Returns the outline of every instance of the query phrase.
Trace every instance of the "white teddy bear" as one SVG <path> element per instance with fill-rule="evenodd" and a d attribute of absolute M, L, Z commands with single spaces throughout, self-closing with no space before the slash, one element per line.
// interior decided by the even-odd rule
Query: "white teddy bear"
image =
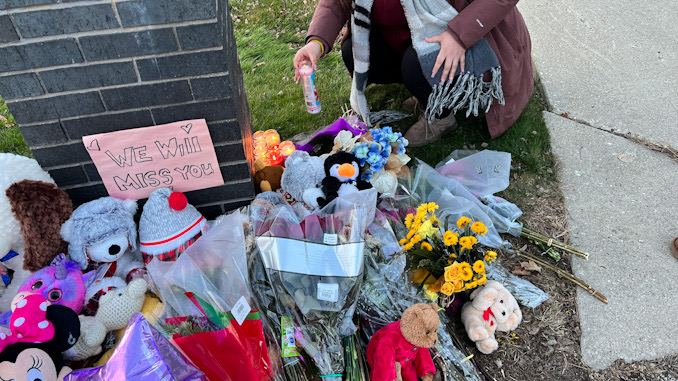
<path fill-rule="evenodd" d="M 65 358 L 75 361 L 83 360 L 100 353 L 102 349 L 102 344 L 108 332 L 113 331 L 127 327 L 132 316 L 136 313 L 141 311 L 144 302 L 147 289 L 147 282 L 142 278 L 138 278 L 131 281 L 127 286 L 111 290 L 100 297 L 99 307 L 95 316 L 79 316 L 81 328 L 81 336 L 73 347 L 63 354 Z"/>
<path fill-rule="evenodd" d="M 522 313 L 515 298 L 502 284 L 496 281 L 487 281 L 485 285 L 479 287 L 470 294 L 471 301 L 464 304 L 462 308 L 461 317 L 462 322 L 470 339 L 475 342 L 479 351 L 485 354 L 490 354 L 498 348 L 498 343 L 494 336 L 495 331 L 507 332 L 516 328 L 522 320 Z"/>

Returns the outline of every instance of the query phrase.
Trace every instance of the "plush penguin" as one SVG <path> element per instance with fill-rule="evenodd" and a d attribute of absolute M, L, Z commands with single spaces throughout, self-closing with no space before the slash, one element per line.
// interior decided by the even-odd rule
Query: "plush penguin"
<path fill-rule="evenodd" d="M 342 194 L 346 194 L 370 188 L 372 187 L 369 183 L 359 178 L 360 174 L 359 160 L 353 155 L 343 151 L 331 155 L 326 158 L 324 164 L 325 173 L 326 177 L 322 181 L 322 190 L 325 196 L 324 198 L 318 198 L 318 204 L 323 207 Z"/>

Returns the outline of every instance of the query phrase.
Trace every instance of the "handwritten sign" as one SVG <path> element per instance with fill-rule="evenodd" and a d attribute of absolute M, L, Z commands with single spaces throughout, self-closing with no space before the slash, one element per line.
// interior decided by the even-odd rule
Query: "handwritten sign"
<path fill-rule="evenodd" d="M 218 186 L 224 183 L 207 125 L 205 119 L 178 122 L 162 125 L 91 135 L 82 137 L 83 142 L 97 169 L 110 196 L 121 198 L 139 199 L 148 197 L 155 189 L 165 187 L 182 192 Z"/>

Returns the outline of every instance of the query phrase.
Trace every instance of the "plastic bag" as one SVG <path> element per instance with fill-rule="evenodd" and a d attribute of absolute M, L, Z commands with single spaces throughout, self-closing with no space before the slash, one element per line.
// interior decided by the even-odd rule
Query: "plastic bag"
<path fill-rule="evenodd" d="M 370 189 L 340 196 L 317 213 L 303 213 L 284 203 L 274 203 L 259 199 L 252 203 L 250 210 L 257 252 L 252 254 L 255 259 L 254 268 L 265 268 L 264 273 L 257 273 L 252 280 L 252 286 L 259 301 L 267 310 L 267 314 L 274 324 L 279 324 L 283 318 L 292 320 L 299 329 L 295 334 L 296 345 L 302 348 L 314 362 L 323 377 L 330 380 L 341 378 L 344 366 L 341 337 L 353 334 L 356 330 L 351 321 L 363 271 L 364 234 L 376 214 L 377 191 Z"/>
<path fill-rule="evenodd" d="M 281 377 L 279 352 L 272 329 L 261 321 L 248 287 L 247 262 L 241 215 L 237 211 L 225 217 L 185 251 L 175 262 L 153 261 L 147 265 L 148 271 L 169 311 L 164 328 L 175 345 L 213 380 L 240 380 L 245 373 L 248 380 L 267 380 Z M 229 352 L 229 361 L 223 362 L 219 354 Z M 273 345 L 270 357 L 267 342 Z"/>
<path fill-rule="evenodd" d="M 548 294 L 530 282 L 517 276 L 512 274 L 502 266 L 499 260 L 495 260 L 492 264 L 486 267 L 487 278 L 502 283 L 511 293 L 520 304 L 532 308 L 536 308 L 549 298 Z"/>
<path fill-rule="evenodd" d="M 488 229 L 488 233 L 478 238 L 480 243 L 493 248 L 510 247 L 509 243 L 504 241 L 498 234 L 507 232 L 508 225 L 517 224 L 507 220 L 481 202 L 465 187 L 455 179 L 445 177 L 420 160 L 415 159 L 416 166 L 412 170 L 412 175 L 403 185 L 411 200 L 411 205 L 417 205 L 423 202 L 434 202 L 439 205 L 437 215 L 440 221 L 447 222 L 448 225 L 453 224 L 462 216 L 466 216 L 476 221 L 482 222 Z"/>
<path fill-rule="evenodd" d="M 430 302 L 417 293 L 417 289 L 406 277 L 404 271 L 406 263 L 405 255 L 399 255 L 387 262 L 379 262 L 371 255 L 366 256 L 365 275 L 359 299 L 357 312 L 361 319 L 361 325 L 365 336 L 364 347 L 376 331 L 390 323 L 398 320 L 407 307 L 413 304 Z M 430 351 L 437 369 L 443 373 L 442 380 L 471 381 L 480 381 L 480 378 L 472 362 L 466 361 L 466 357 L 454 344 L 448 319 L 443 311 L 439 315 L 441 322 L 441 326 L 438 332 L 439 338 L 438 343 Z"/>
<path fill-rule="evenodd" d="M 109 361 L 103 366 L 92 368 L 75 370 L 65 377 L 65 381 L 115 380 L 155 381 L 159 380 L 174 381 L 206 381 L 207 379 L 204 373 L 199 370 L 182 355 L 154 328 L 138 313 L 131 318 L 130 323 Z"/>
<path fill-rule="evenodd" d="M 479 196 L 483 196 L 493 194 L 502 191 L 508 187 L 511 163 L 511 157 L 510 153 L 487 150 L 483 150 L 458 159 L 452 162 L 449 162 L 450 157 L 459 157 L 463 154 L 469 153 L 469 151 L 455 151 L 449 156 L 436 166 L 437 172 L 446 177 L 453 178 L 460 182 L 463 185 L 472 193 Z"/>

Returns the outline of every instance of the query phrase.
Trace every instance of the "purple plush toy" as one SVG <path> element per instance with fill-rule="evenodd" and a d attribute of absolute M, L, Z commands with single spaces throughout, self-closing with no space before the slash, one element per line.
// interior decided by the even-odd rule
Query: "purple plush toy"
<path fill-rule="evenodd" d="M 82 311 L 84 303 L 86 287 L 93 277 L 96 272 L 92 271 L 83 275 L 79 265 L 71 260 L 66 259 L 65 254 L 59 254 L 50 265 L 34 273 L 23 282 L 17 293 L 26 292 L 39 294 L 43 296 L 53 304 L 66 306 L 70 308 L 78 314 Z M 11 316 L 11 311 L 6 311 L 0 318 L 0 324 L 7 325 Z"/>

